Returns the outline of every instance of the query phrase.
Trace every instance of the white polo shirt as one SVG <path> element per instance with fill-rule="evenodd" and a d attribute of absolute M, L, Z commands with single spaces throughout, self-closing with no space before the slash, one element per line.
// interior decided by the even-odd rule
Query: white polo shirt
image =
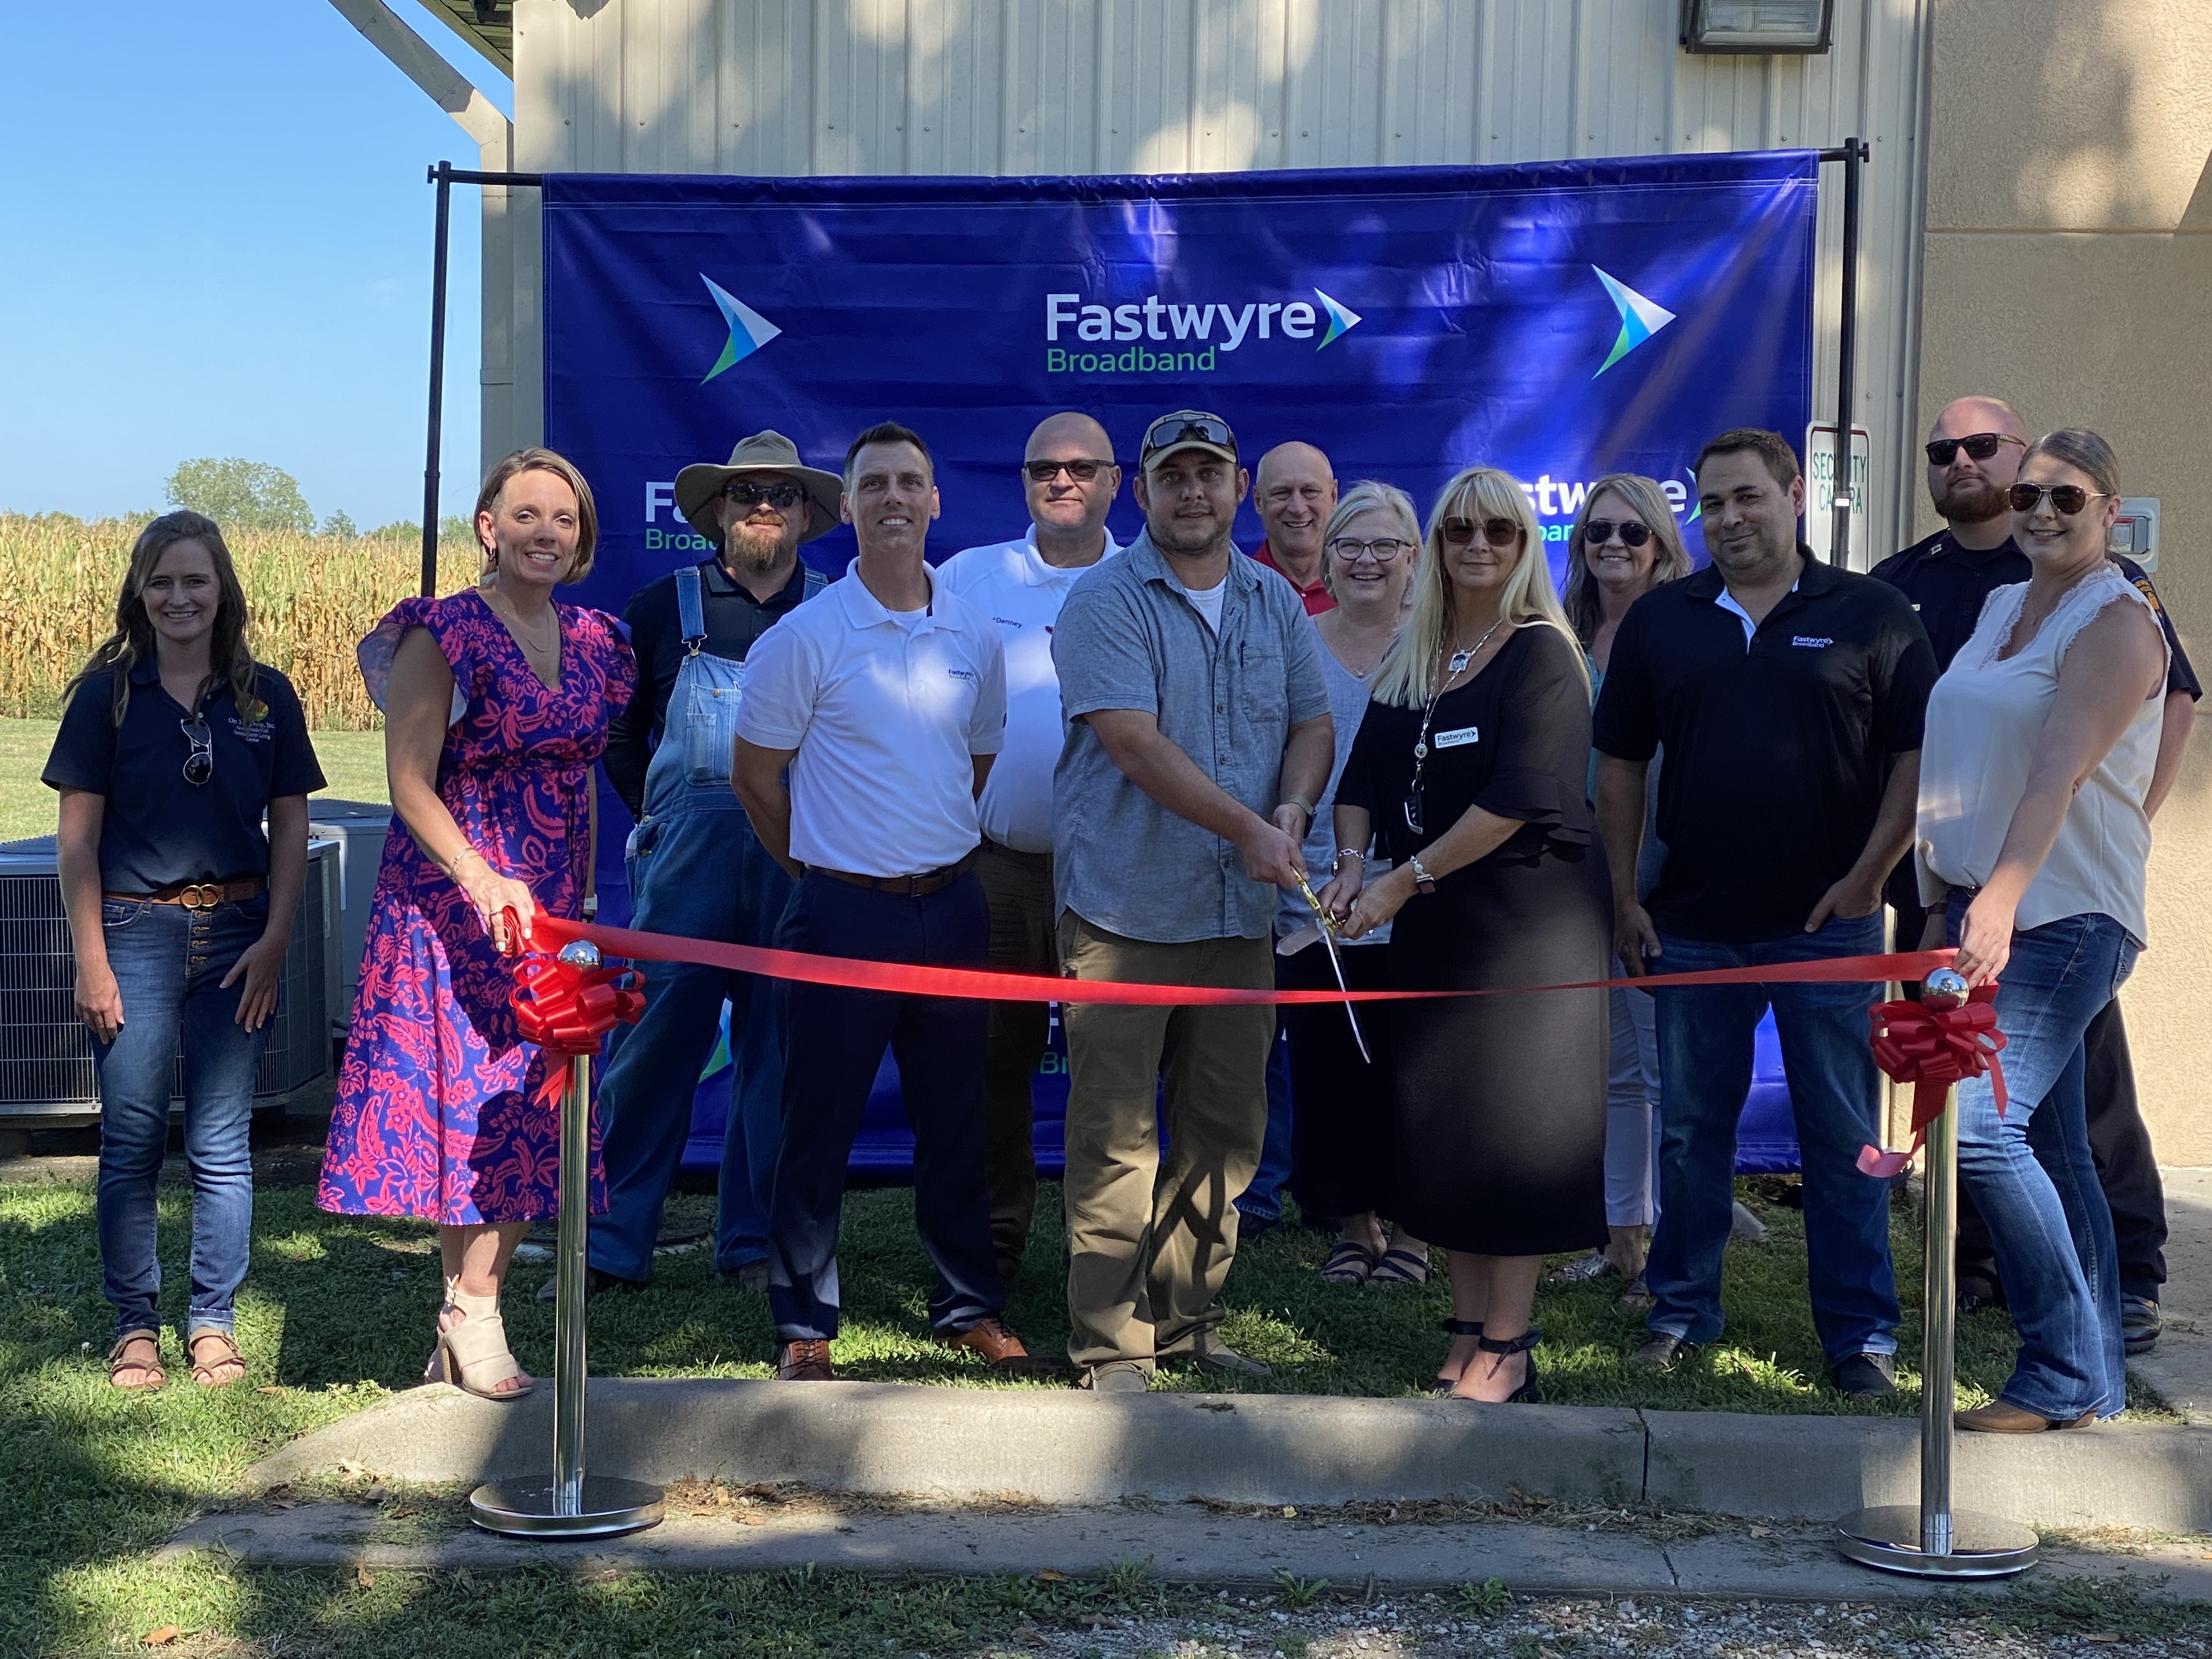
<path fill-rule="evenodd" d="M 789 771 L 792 857 L 802 864 L 872 876 L 915 875 L 956 863 L 976 848 L 981 834 L 973 790 L 973 756 L 997 754 L 1005 741 L 1006 697 L 1004 651 L 989 618 L 932 576 L 928 610 L 908 618 L 888 611 L 869 592 L 854 568 L 812 603 L 798 607 L 763 634 L 749 653 L 737 732 L 759 747 L 798 750 Z"/>
<path fill-rule="evenodd" d="M 1070 588 L 1092 567 L 1065 568 L 1050 565 L 1037 553 L 1034 526 L 1021 539 L 969 549 L 947 560 L 937 571 L 944 586 L 968 599 L 998 625 L 1005 651 L 1008 700 L 1006 746 L 989 777 L 980 805 L 982 832 L 999 844 L 1027 853 L 1048 854 L 1053 850 L 1053 775 L 1065 738 L 1059 684 L 1051 653 L 1051 635 Z M 1109 532 L 1102 561 L 1120 553 L 1120 547 Z"/>

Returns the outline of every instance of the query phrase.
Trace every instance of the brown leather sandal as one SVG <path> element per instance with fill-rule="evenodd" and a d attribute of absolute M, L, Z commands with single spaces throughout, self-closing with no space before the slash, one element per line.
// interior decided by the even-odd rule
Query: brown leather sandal
<path fill-rule="evenodd" d="M 246 1373 L 246 1364 L 231 1333 L 218 1328 L 204 1328 L 191 1334 L 186 1344 L 193 1382 L 203 1388 L 225 1388 L 244 1378 Z M 211 1344 L 218 1348 L 211 1358 L 203 1357 Z"/>
<path fill-rule="evenodd" d="M 124 1333 L 114 1343 L 107 1357 L 110 1364 L 109 1381 L 113 1387 L 127 1391 L 152 1391 L 166 1384 L 166 1372 L 160 1362 L 159 1333 L 155 1329 L 143 1328 Z M 148 1359 L 131 1357 L 127 1351 L 134 1345 L 143 1342 L 151 1346 L 154 1358 Z M 126 1380 L 126 1374 L 134 1374 L 135 1380 Z"/>

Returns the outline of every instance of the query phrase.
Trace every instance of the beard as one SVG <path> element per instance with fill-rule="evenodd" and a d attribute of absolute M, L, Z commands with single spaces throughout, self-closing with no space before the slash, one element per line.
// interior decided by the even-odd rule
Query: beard
<path fill-rule="evenodd" d="M 742 521 L 729 526 L 726 533 L 725 563 L 732 568 L 761 572 L 773 568 L 787 550 L 784 532 Z"/>
<path fill-rule="evenodd" d="M 1948 522 L 1962 524 L 1981 524 L 1993 520 L 2009 509 L 2005 490 L 1986 477 L 1974 477 L 1947 483 L 1932 496 L 1936 511 Z"/>

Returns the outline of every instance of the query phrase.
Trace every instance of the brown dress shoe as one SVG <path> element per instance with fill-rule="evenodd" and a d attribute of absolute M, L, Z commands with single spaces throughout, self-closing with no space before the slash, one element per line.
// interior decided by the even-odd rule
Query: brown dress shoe
<path fill-rule="evenodd" d="M 781 1381 L 835 1381 L 830 1340 L 822 1339 L 800 1339 L 782 1343 L 780 1350 L 777 1375 Z"/>
<path fill-rule="evenodd" d="M 1965 1431 L 2003 1433 L 2024 1433 L 2085 1427 L 2094 1425 L 2096 1419 L 2094 1410 L 2075 1419 L 2050 1419 L 2001 1401 L 1984 1407 L 1954 1413 L 1954 1427 Z"/>
<path fill-rule="evenodd" d="M 963 1331 L 939 1334 L 936 1340 L 946 1346 L 970 1348 L 982 1356 L 996 1371 L 1011 1376 L 1040 1376 L 1055 1375 L 1066 1369 L 1057 1358 L 1030 1354 L 1021 1340 L 999 1317 L 987 1316 Z"/>

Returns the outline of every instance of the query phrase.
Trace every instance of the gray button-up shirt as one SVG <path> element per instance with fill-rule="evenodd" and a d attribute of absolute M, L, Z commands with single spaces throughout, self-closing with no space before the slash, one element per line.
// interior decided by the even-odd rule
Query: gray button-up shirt
<path fill-rule="evenodd" d="M 1054 774 L 1054 866 L 1058 905 L 1115 934 L 1158 944 L 1268 936 L 1276 890 L 1247 878 L 1237 845 L 1159 805 L 1121 772 L 1084 716 L 1096 710 L 1132 709 L 1154 714 L 1161 732 L 1230 796 L 1264 817 L 1278 805 L 1281 763 L 1290 727 L 1329 711 L 1316 634 L 1295 590 L 1277 574 L 1231 553 L 1218 637 L 1195 609 L 1146 533 L 1076 582 L 1056 623 L 1052 646 L 1068 732 Z"/>

